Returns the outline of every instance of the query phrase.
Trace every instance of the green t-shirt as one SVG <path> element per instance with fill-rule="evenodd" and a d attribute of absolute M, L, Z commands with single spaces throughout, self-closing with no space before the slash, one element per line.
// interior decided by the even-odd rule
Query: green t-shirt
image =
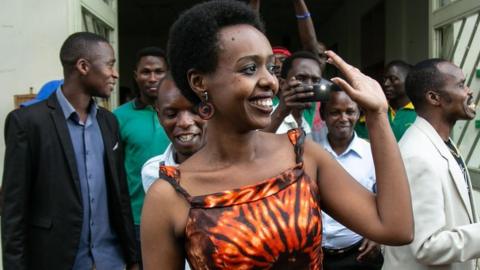
<path fill-rule="evenodd" d="M 391 107 L 389 107 L 388 112 L 389 119 L 390 125 L 397 141 L 399 141 L 405 132 L 415 120 L 417 115 L 414 108 L 413 104 L 410 102 L 395 113 Z M 365 139 L 368 139 L 368 131 L 366 125 L 365 118 L 362 116 L 356 125 L 355 130 L 358 136 Z"/>
<path fill-rule="evenodd" d="M 125 161 L 124 161 L 131 202 L 133 217 L 135 225 L 139 225 L 145 195 L 141 179 L 141 170 L 144 163 L 152 157 L 163 153 L 170 142 L 163 128 L 159 122 L 156 111 L 149 105 L 144 105 L 136 99 L 119 107 L 113 112 L 119 121 L 121 139 L 124 146 L 125 151 L 124 155 Z"/>

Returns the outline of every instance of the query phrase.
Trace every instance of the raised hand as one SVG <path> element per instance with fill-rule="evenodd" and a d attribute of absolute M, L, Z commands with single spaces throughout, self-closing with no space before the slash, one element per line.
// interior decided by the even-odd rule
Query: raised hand
<path fill-rule="evenodd" d="M 288 111 L 297 110 L 301 110 L 307 108 L 311 106 L 311 102 L 303 101 L 301 100 L 310 97 L 314 95 L 312 86 L 303 84 L 294 77 L 292 77 L 287 82 L 282 83 L 279 96 L 280 100 L 280 106 L 285 106 Z"/>
<path fill-rule="evenodd" d="M 338 68 L 345 76 L 346 80 L 338 77 L 330 79 L 336 84 L 344 90 L 358 105 L 364 109 L 366 113 L 383 113 L 387 111 L 388 107 L 388 103 L 381 87 L 378 82 L 362 73 L 360 70 L 347 63 L 339 56 L 332 51 L 325 51 L 328 58 L 327 62 Z"/>
<path fill-rule="evenodd" d="M 301 126 L 302 110 L 310 106 L 311 102 L 302 101 L 301 100 L 314 95 L 312 86 L 305 86 L 299 81 L 292 77 L 288 81 L 282 80 L 280 84 L 280 91 L 278 94 L 280 101 L 278 106 L 275 110 L 272 115 L 272 120 L 270 126 L 267 127 L 262 131 L 275 133 L 285 118 L 290 114 L 294 117 L 298 125 Z"/>

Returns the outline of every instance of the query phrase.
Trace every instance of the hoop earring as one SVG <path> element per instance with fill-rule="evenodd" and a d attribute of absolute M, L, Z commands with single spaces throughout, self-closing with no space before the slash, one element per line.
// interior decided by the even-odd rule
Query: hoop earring
<path fill-rule="evenodd" d="M 201 94 L 203 94 L 203 102 L 202 100 L 198 107 L 198 113 L 201 118 L 205 120 L 209 120 L 213 115 L 215 110 L 212 103 L 208 102 L 208 93 L 209 92 L 205 91 Z"/>

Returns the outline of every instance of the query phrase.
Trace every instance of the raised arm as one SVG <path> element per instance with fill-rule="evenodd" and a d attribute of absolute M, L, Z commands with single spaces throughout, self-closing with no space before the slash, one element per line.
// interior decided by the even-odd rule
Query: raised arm
<path fill-rule="evenodd" d="M 355 101 L 365 110 L 367 126 L 369 130 L 370 140 L 375 167 L 377 186 L 377 192 L 376 196 L 357 184 L 333 159 L 323 158 L 317 160 L 319 168 L 318 181 L 324 210 L 341 223 L 367 238 L 379 243 L 393 245 L 402 245 L 411 242 L 413 238 L 413 218 L 410 194 L 404 165 L 394 136 L 389 125 L 387 117 L 387 102 L 380 86 L 376 81 L 363 74 L 357 69 L 345 62 L 333 52 L 327 51 L 328 62 L 335 65 L 345 76 L 346 80 L 339 78 L 331 79 L 339 86 Z M 312 149 L 308 145 L 305 149 Z"/>
<path fill-rule="evenodd" d="M 308 9 L 304 1 L 305 0 L 293 0 L 295 14 L 297 18 L 297 22 L 300 39 L 303 49 L 310 51 L 317 55 L 324 52 L 319 50 L 317 37 L 315 31 L 313 21 Z"/>
<path fill-rule="evenodd" d="M 250 0 L 249 4 L 251 8 L 257 12 L 258 14 L 260 10 L 260 0 Z"/>
<path fill-rule="evenodd" d="M 297 19 L 297 22 L 300 39 L 303 49 L 311 52 L 318 56 L 321 63 L 321 67 L 322 73 L 325 69 L 326 61 L 326 57 L 324 53 L 326 49 L 325 44 L 319 42 L 317 38 L 313 21 L 310 13 L 304 1 L 305 0 L 293 0 L 294 7 Z"/>

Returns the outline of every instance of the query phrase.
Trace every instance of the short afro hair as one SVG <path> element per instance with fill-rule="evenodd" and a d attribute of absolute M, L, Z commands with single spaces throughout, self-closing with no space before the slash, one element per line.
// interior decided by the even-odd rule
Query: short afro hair
<path fill-rule="evenodd" d="M 385 70 L 387 70 L 392 67 L 396 67 L 399 68 L 404 74 L 406 78 L 407 76 L 410 71 L 412 67 L 412 65 L 411 65 L 406 62 L 402 60 L 393 60 L 386 65 Z"/>
<path fill-rule="evenodd" d="M 138 64 L 140 63 L 141 58 L 145 57 L 146 56 L 153 56 L 161 58 L 167 63 L 166 55 L 164 50 L 162 48 L 151 46 L 153 47 L 145 47 L 141 49 L 136 53 L 135 64 L 135 69 L 138 68 Z"/>
<path fill-rule="evenodd" d="M 63 67 L 65 71 L 69 72 L 70 70 L 80 58 L 90 58 L 92 54 L 93 49 L 92 48 L 100 43 L 105 43 L 109 44 L 108 40 L 103 37 L 93 33 L 87 32 L 78 32 L 72 34 L 66 39 L 61 47 L 60 52 L 60 60 Z"/>
<path fill-rule="evenodd" d="M 167 46 L 167 57 L 171 68 L 171 72 L 175 82 L 186 98 L 196 105 L 201 101 L 191 88 L 188 81 L 187 74 L 189 70 L 194 69 L 202 73 L 207 74 L 214 72 L 218 66 L 219 39 L 218 32 L 224 27 L 235 25 L 244 24 L 250 25 L 264 33 L 264 26 L 257 13 L 247 5 L 242 2 L 231 0 L 214 0 L 207 2 L 198 4 L 181 14 L 180 16 L 170 28 L 168 45 Z"/>
<path fill-rule="evenodd" d="M 281 78 L 286 79 L 294 61 L 294 60 L 299 59 L 310 59 L 316 62 L 320 68 L 321 71 L 321 66 L 322 66 L 317 56 L 314 54 L 308 51 L 298 51 L 294 53 L 290 56 L 291 57 L 286 58 L 283 63 L 280 75 Z"/>
<path fill-rule="evenodd" d="M 425 96 L 427 91 L 431 90 L 436 91 L 442 88 L 444 84 L 444 77 L 442 72 L 437 68 L 440 63 L 448 62 L 447 60 L 438 58 L 428 59 L 420 62 L 413 66 L 408 75 L 405 83 L 406 93 L 416 109 L 417 110 L 421 109 L 424 107 L 426 100 Z"/>

